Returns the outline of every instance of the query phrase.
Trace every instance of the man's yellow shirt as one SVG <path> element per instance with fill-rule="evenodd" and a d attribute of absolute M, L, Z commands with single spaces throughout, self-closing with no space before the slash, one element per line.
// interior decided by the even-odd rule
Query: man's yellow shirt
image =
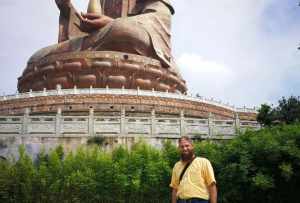
<path fill-rule="evenodd" d="M 180 199 L 199 198 L 205 199 L 209 200 L 209 195 L 208 186 L 216 182 L 213 169 L 211 164 L 209 160 L 205 158 L 198 157 L 194 159 L 194 160 L 187 169 L 179 184 L 179 178 L 181 173 L 185 166 L 185 165 L 182 161 L 178 161 L 175 165 L 173 169 L 171 182 L 169 186 L 177 190 L 177 195 Z"/>

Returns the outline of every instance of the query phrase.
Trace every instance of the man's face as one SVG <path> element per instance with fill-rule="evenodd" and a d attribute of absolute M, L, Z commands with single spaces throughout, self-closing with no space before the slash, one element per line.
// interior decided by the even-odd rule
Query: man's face
<path fill-rule="evenodd" d="M 192 144 L 188 141 L 183 139 L 184 140 L 181 140 L 179 144 L 179 148 L 181 155 L 181 159 L 184 161 L 189 161 L 193 158 L 194 154 L 194 149 Z"/>

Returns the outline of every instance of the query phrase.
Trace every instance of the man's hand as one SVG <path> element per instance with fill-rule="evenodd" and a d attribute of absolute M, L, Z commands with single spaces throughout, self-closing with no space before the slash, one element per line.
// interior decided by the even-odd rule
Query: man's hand
<path fill-rule="evenodd" d="M 214 181 L 212 184 L 208 186 L 209 193 L 210 197 L 210 203 L 217 203 L 217 189 L 216 184 Z"/>
<path fill-rule="evenodd" d="M 171 201 L 171 203 L 176 203 L 177 199 L 177 189 L 173 188 L 172 187 Z"/>
<path fill-rule="evenodd" d="M 77 14 L 81 21 L 81 27 L 82 31 L 87 32 L 92 32 L 96 30 L 100 29 L 107 25 L 109 23 L 113 21 L 113 19 L 107 16 L 103 15 L 101 15 L 93 13 L 85 13 L 87 14 L 80 13 L 82 14 Z"/>

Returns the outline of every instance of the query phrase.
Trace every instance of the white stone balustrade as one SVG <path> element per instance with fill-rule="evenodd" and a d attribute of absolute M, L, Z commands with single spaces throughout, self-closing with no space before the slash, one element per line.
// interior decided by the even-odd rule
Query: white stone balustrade
<path fill-rule="evenodd" d="M 78 94 L 89 94 L 87 95 L 96 94 L 122 95 L 143 96 L 154 96 L 166 98 L 171 98 L 175 99 L 192 101 L 205 103 L 210 104 L 224 108 L 230 110 L 237 112 L 253 113 L 257 113 L 257 108 L 247 108 L 245 107 L 241 108 L 237 108 L 228 104 L 225 104 L 219 101 L 217 101 L 212 98 L 208 99 L 200 96 L 193 97 L 195 96 L 189 95 L 178 94 L 167 92 L 161 92 L 153 90 L 142 90 L 138 88 L 137 90 L 131 89 L 113 89 L 108 87 L 104 88 L 95 88 L 91 87 L 86 89 L 77 89 L 76 85 L 73 89 L 62 89 L 58 85 L 56 90 L 48 90 L 44 89 L 43 91 L 32 91 L 25 93 L 17 93 L 14 95 L 8 95 L 0 96 L 0 101 L 4 101 L 18 99 L 34 97 L 51 96 L 56 96 Z"/>
<path fill-rule="evenodd" d="M 27 111 L 23 116 L 0 116 L 0 136 L 30 136 L 53 137 L 69 137 L 102 136 L 136 136 L 147 137 L 170 138 L 176 138 L 185 135 L 193 137 L 200 137 L 212 139 L 229 139 L 234 137 L 239 130 L 243 131 L 249 128 L 255 130 L 260 128 L 259 124 L 254 121 L 219 120 L 216 120 L 212 117 L 206 119 L 186 118 L 183 113 L 177 117 L 164 118 L 156 117 L 154 110 L 149 117 L 129 117 L 125 115 L 125 111 L 120 112 L 120 116 L 108 117 L 94 116 L 93 109 L 90 109 L 89 116 L 63 116 L 60 109 L 59 109 L 56 116 L 30 116 Z"/>

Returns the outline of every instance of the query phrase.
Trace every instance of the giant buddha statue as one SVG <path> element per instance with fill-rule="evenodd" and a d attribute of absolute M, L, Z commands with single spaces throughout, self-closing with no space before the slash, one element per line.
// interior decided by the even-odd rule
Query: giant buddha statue
<path fill-rule="evenodd" d="M 186 93 L 186 85 L 180 74 L 178 69 L 175 64 L 171 52 L 170 33 L 172 13 L 174 15 L 174 10 L 169 0 L 90 0 L 87 13 L 80 13 L 76 11 L 70 0 L 55 0 L 60 11 L 58 43 L 41 49 L 34 54 L 28 61 L 27 66 L 19 80 L 17 89 L 21 92 L 32 90 L 37 91 L 45 89 L 54 89 L 58 84 L 65 88 L 72 88 L 75 86 L 79 88 L 86 88 L 90 87 L 101 88 L 107 87 L 114 88 L 140 89 Z"/>

